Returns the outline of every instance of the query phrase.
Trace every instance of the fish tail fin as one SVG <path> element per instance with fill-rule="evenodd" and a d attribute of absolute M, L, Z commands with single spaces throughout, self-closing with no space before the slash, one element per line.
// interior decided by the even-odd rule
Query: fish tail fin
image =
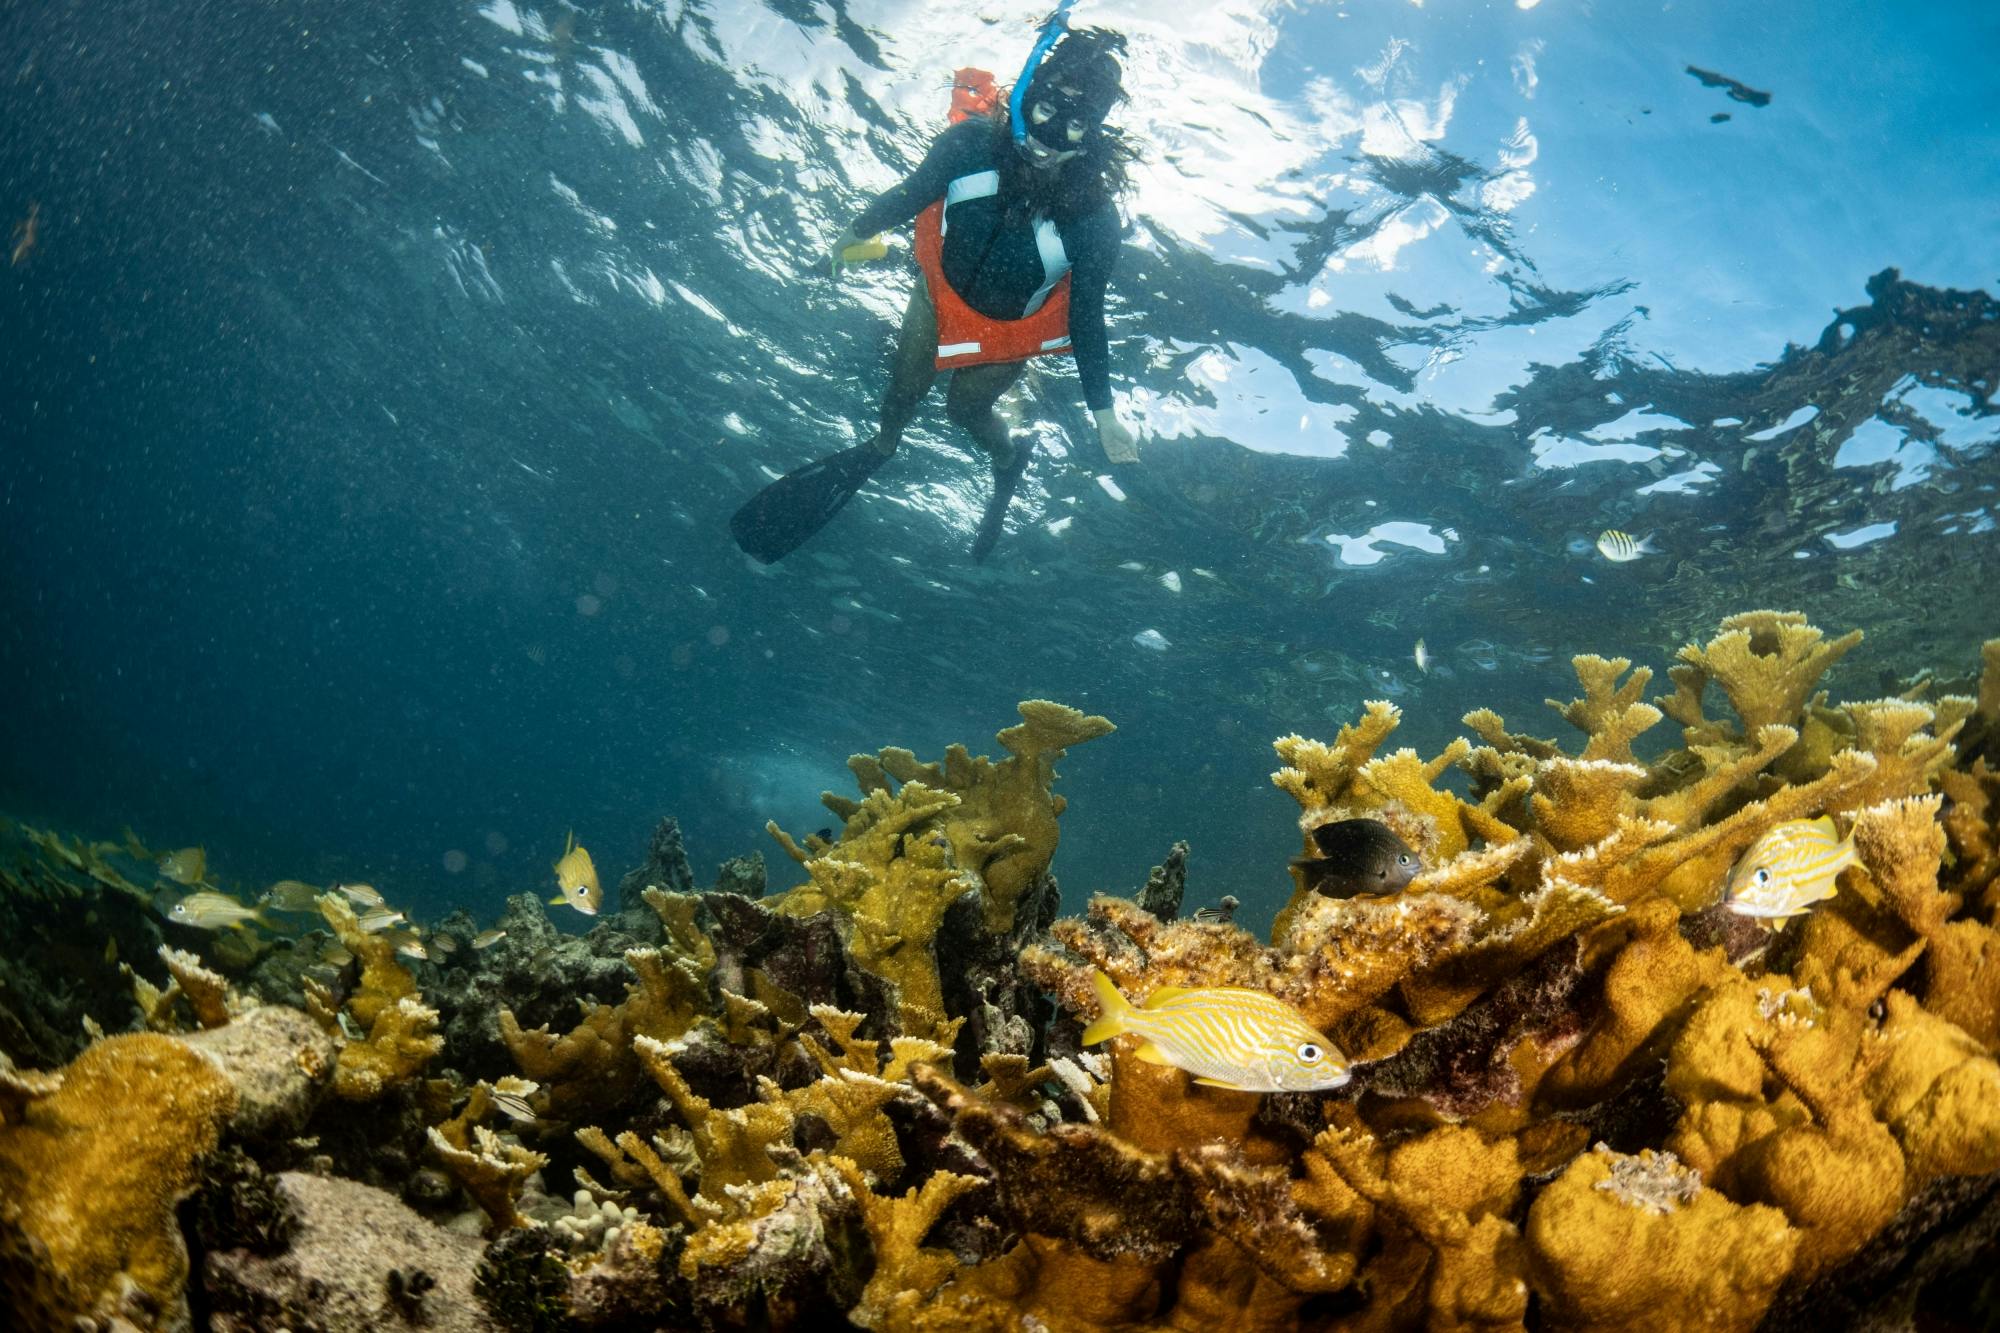
<path fill-rule="evenodd" d="M 1656 531 L 1649 531 L 1640 540 L 1636 549 L 1642 553 L 1651 554 L 1661 554 L 1662 550 L 1653 540 L 1656 535 Z"/>
<path fill-rule="evenodd" d="M 1126 1020 L 1132 1008 L 1108 976 L 1098 969 L 1092 969 L 1092 984 L 1100 1003 L 1100 1016 L 1086 1027 L 1080 1039 L 1081 1044 L 1090 1046 L 1127 1031 Z"/>

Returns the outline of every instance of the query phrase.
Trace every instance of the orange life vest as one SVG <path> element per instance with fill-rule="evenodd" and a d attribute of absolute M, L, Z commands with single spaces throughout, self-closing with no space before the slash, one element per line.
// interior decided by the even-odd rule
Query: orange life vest
<path fill-rule="evenodd" d="M 938 328 L 938 345 L 933 365 L 939 370 L 1020 360 L 1071 350 L 1068 328 L 1070 275 L 1065 271 L 1033 312 L 1019 319 L 1003 320 L 987 317 L 968 306 L 945 280 L 942 269 L 942 245 L 948 196 L 927 206 L 916 220 L 915 253 L 927 285 Z M 949 120 L 954 125 L 972 116 L 991 114 L 1000 104 L 1002 93 L 989 71 L 965 67 L 955 72 Z M 1054 225 L 1043 223 L 1052 236 Z"/>

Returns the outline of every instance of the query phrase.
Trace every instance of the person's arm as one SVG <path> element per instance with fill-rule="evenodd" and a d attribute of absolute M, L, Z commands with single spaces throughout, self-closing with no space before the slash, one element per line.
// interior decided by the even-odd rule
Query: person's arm
<path fill-rule="evenodd" d="M 907 223 L 931 203 L 942 198 L 951 179 L 964 172 L 968 150 L 978 147 L 978 140 L 992 131 L 984 120 L 961 122 L 936 136 L 921 163 L 907 178 L 873 200 L 833 244 L 832 272 L 836 275 L 842 265 L 841 254 L 848 246 L 893 227 Z"/>
<path fill-rule="evenodd" d="M 1072 266 L 1069 314 L 1069 334 L 1086 402 L 1099 429 L 1100 442 L 1113 463 L 1136 462 L 1137 454 L 1133 435 L 1117 419 L 1108 377 L 1108 339 L 1104 312 L 1106 291 L 1122 239 L 1116 210 L 1108 205 L 1080 228 Z"/>

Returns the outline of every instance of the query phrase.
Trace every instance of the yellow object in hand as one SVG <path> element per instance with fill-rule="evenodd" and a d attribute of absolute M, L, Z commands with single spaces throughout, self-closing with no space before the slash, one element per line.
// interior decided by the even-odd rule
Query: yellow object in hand
<path fill-rule="evenodd" d="M 882 259 L 887 253 L 888 248 L 883 237 L 878 235 L 857 242 L 844 248 L 841 252 L 842 263 L 856 263 Z"/>

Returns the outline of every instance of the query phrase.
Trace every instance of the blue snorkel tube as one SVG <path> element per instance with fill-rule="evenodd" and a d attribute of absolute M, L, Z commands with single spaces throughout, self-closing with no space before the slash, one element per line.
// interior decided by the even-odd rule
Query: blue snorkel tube
<path fill-rule="evenodd" d="M 1009 109 L 1012 137 L 1017 148 L 1022 147 L 1027 135 L 1027 129 L 1022 109 L 1028 86 L 1035 71 L 1052 46 L 1067 29 L 1067 13 L 1075 0 L 1060 0 L 1056 9 L 1042 24 L 1039 36 L 1015 82 L 1009 98 Z"/>

